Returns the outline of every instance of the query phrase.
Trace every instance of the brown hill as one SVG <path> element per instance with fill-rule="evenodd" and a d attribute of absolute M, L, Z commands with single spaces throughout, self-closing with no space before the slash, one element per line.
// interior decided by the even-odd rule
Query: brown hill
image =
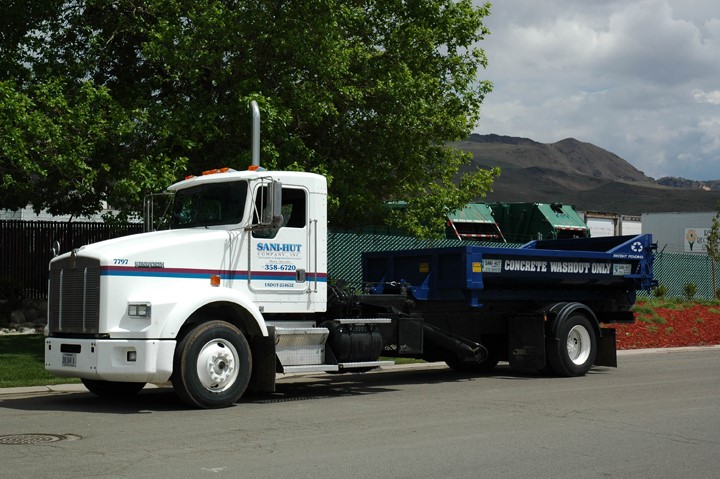
<path fill-rule="evenodd" d="M 488 194 L 487 201 L 553 202 L 557 201 L 574 205 L 579 210 L 613 212 L 626 215 L 638 215 L 645 212 L 694 211 L 714 211 L 720 195 L 716 192 L 695 188 L 674 187 L 661 185 L 618 156 L 597 146 L 570 138 L 551 144 L 539 143 L 529 139 L 494 135 L 480 135 L 474 134 L 467 141 L 452 143 L 456 148 L 472 153 L 473 160 L 466 170 L 499 166 L 503 172 L 495 182 L 492 192 Z"/>

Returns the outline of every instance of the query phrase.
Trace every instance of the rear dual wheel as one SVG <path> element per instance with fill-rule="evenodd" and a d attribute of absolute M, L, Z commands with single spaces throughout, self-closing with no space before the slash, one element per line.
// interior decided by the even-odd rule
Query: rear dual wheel
<path fill-rule="evenodd" d="M 547 358 L 549 366 L 556 375 L 567 377 L 585 375 L 595 362 L 598 346 L 598 340 L 595 329 L 590 319 L 581 314 L 576 313 L 570 315 L 566 318 L 560 320 L 555 329 L 558 341 L 551 343 L 547 350 Z"/>
<path fill-rule="evenodd" d="M 252 359 L 249 345 L 242 332 L 232 324 L 222 321 L 210 321 L 199 325 L 192 330 L 178 343 L 175 355 L 172 382 L 176 393 L 182 401 L 191 406 L 202 408 L 218 408 L 232 405 L 242 396 L 248 385 L 252 369 Z"/>

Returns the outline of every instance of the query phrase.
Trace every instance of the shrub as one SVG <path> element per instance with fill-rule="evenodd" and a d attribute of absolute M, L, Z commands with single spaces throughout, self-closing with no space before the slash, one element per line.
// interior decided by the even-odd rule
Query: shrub
<path fill-rule="evenodd" d="M 663 299 L 664 299 L 668 292 L 668 287 L 664 285 L 660 284 L 653 290 L 653 294 L 656 298 Z"/>
<path fill-rule="evenodd" d="M 697 286 L 695 283 L 689 282 L 691 283 L 686 283 L 683 288 L 683 290 L 685 297 L 689 302 L 693 299 L 697 292 Z"/>
<path fill-rule="evenodd" d="M 9 325 L 10 313 L 14 310 L 18 308 L 23 298 L 23 289 L 21 284 L 16 280 L 7 276 L 0 276 L 0 327 L 6 327 Z"/>

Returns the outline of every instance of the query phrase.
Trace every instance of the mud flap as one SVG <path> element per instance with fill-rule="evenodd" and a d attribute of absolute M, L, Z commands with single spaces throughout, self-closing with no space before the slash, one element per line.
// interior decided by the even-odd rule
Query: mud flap
<path fill-rule="evenodd" d="M 508 341 L 508 357 L 511 368 L 523 370 L 541 370 L 545 368 L 546 364 L 545 333 L 545 323 L 542 315 L 519 315 L 511 318 L 509 322 Z"/>
<path fill-rule="evenodd" d="M 601 336 L 598 343 L 599 345 L 597 355 L 594 364 L 598 366 L 617 367 L 616 335 L 616 330 L 612 328 L 601 328 Z"/>
<path fill-rule="evenodd" d="M 259 336 L 248 338 L 253 360 L 252 373 L 248 388 L 253 391 L 270 392 L 275 392 L 276 364 L 275 341 L 275 331 L 274 327 L 268 327 L 268 331 L 269 335 L 267 337 Z"/>

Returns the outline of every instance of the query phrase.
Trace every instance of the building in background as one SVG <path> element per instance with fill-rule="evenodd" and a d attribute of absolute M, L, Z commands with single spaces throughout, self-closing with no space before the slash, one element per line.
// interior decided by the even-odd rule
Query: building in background
<path fill-rule="evenodd" d="M 705 242 L 712 225 L 712 220 L 716 213 L 712 212 L 699 212 L 689 213 L 685 212 L 647 213 L 642 214 L 642 232 L 652 234 L 655 241 L 658 245 L 658 252 L 665 252 L 695 254 L 706 254 Z"/>
<path fill-rule="evenodd" d="M 616 213 L 589 211 L 586 211 L 581 214 L 591 233 L 591 237 L 606 237 L 611 236 L 638 235 L 642 233 L 641 222 L 641 218 L 638 216 L 620 215 Z"/>

